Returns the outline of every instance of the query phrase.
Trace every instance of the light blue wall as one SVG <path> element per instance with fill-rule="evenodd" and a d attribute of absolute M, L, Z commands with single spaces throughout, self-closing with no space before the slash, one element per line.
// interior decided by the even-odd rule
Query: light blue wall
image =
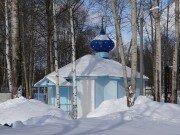
<path fill-rule="evenodd" d="M 77 99 L 78 113 L 78 117 L 86 117 L 88 113 L 92 111 L 92 108 L 95 108 L 91 106 L 95 105 L 94 104 L 94 80 L 83 78 L 85 79 L 79 80 L 77 80 Z"/>
<path fill-rule="evenodd" d="M 123 78 L 109 77 L 79 77 L 77 80 L 77 87 L 78 91 L 77 95 L 78 111 L 78 116 L 83 116 L 87 114 L 92 106 L 96 108 L 105 100 L 121 98 L 125 96 L 126 95 L 124 87 L 124 82 Z M 72 107 L 71 103 L 72 97 L 72 88 L 70 87 L 60 87 L 60 97 L 61 95 L 60 102 L 61 108 L 65 111 L 71 114 Z M 55 87 L 50 81 L 48 84 L 48 104 L 53 105 L 55 105 L 56 96 L 56 92 Z M 136 96 L 140 95 L 139 94 L 140 81 L 141 80 L 137 79 L 137 83 Z M 90 85 L 91 80 L 95 80 L 95 84 L 94 85 Z M 92 96 L 91 93 L 92 90 L 94 90 L 94 95 Z M 46 86 L 44 81 L 43 81 L 41 85 Z M 94 102 L 92 102 L 91 97 L 94 97 Z"/>
<path fill-rule="evenodd" d="M 125 96 L 126 96 L 126 94 L 124 86 L 124 82 L 123 78 L 119 78 L 105 77 L 100 77 L 96 79 L 95 80 L 95 108 L 97 108 L 102 102 L 106 100 L 113 99 L 121 98 Z M 136 97 L 140 95 L 140 79 L 137 79 L 136 88 Z"/>
<path fill-rule="evenodd" d="M 118 81 L 114 79 L 107 77 L 101 77 L 95 80 L 95 108 L 96 108 L 105 100 L 113 99 L 117 99 L 117 93 L 118 93 L 117 89 L 118 85 Z"/>
<path fill-rule="evenodd" d="M 104 100 L 104 86 L 103 88 L 104 82 L 104 78 L 103 80 L 101 79 L 96 79 L 95 82 L 95 108 L 97 108 Z"/>
<path fill-rule="evenodd" d="M 118 81 L 118 98 L 121 98 L 126 95 L 126 93 L 124 87 L 124 81 L 125 80 L 121 79 Z M 140 79 L 136 79 L 136 97 L 140 95 Z M 144 79 L 144 81 L 145 81 L 145 80 Z M 145 83 L 144 82 L 144 84 L 145 84 Z"/>
<path fill-rule="evenodd" d="M 72 91 L 71 87 L 60 87 L 59 93 L 60 91 L 60 98 L 61 96 L 60 101 L 60 105 L 61 109 L 62 109 L 67 112 L 70 113 L 71 109 L 71 103 Z M 55 86 L 50 86 L 52 87 L 48 87 L 48 104 L 51 105 L 55 106 L 56 94 Z"/>
<path fill-rule="evenodd" d="M 48 87 L 48 104 L 56 106 L 55 105 L 55 101 L 56 95 L 55 90 L 55 86 L 50 86 L 52 87 Z"/>
<path fill-rule="evenodd" d="M 70 113 L 71 113 L 71 105 L 72 107 L 71 103 L 72 93 L 72 89 L 69 87 L 60 87 L 60 105 L 61 109 L 62 109 L 67 112 Z"/>
<path fill-rule="evenodd" d="M 34 93 L 34 99 L 44 102 L 45 102 L 45 96 L 47 96 L 47 94 L 45 93 L 41 93 L 37 94 L 39 93 Z"/>
<path fill-rule="evenodd" d="M 125 96 L 126 94 L 124 87 L 124 80 L 122 78 L 117 81 L 118 85 L 118 94 L 117 92 L 118 98 L 121 98 Z"/>
<path fill-rule="evenodd" d="M 140 79 L 137 79 L 136 82 L 136 96 L 137 98 L 140 94 Z"/>
<path fill-rule="evenodd" d="M 78 117 L 82 117 L 83 116 L 82 109 L 81 100 L 82 102 L 82 91 L 81 93 L 82 88 L 79 78 L 77 81 L 77 107 Z"/>
<path fill-rule="evenodd" d="M 106 84 L 105 83 L 104 92 L 104 100 L 115 99 L 117 98 L 117 80 L 108 80 Z"/>

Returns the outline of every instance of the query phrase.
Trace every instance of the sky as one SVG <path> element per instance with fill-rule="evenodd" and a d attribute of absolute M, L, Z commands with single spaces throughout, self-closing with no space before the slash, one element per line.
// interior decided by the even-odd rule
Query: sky
<path fill-rule="evenodd" d="M 92 4 L 94 5 L 89 6 L 90 0 L 85 0 L 85 5 L 86 7 L 90 7 L 89 10 L 89 15 L 88 19 L 86 23 L 88 25 L 97 26 L 101 27 L 102 21 L 102 16 L 107 16 L 106 19 L 108 23 L 107 24 L 106 28 L 106 32 L 109 36 L 111 39 L 115 40 L 115 30 L 114 26 L 113 17 L 109 10 L 105 10 L 104 12 L 104 9 L 100 6 L 102 5 L 96 4 Z M 125 45 L 129 43 L 131 39 L 131 27 L 129 22 L 127 26 L 122 25 L 123 29 L 122 28 L 122 33 L 123 41 Z M 129 8 L 127 11 L 128 14 L 129 10 Z"/>
<path fill-rule="evenodd" d="M 92 0 L 85 0 L 84 5 L 89 8 L 89 15 L 88 19 L 86 23 L 89 25 L 101 26 L 101 22 L 102 16 L 108 16 L 107 19 L 110 23 L 109 22 L 106 28 L 106 31 L 110 38 L 114 40 L 115 42 L 115 30 L 114 26 L 113 17 L 112 15 L 109 10 L 104 10 L 100 4 L 96 4 L 90 5 L 90 2 L 94 1 Z M 123 18 L 124 22 L 122 22 L 122 31 L 121 31 L 124 44 L 124 45 L 129 46 L 129 45 L 131 38 L 131 25 L 129 20 Z M 168 4 L 168 0 L 161 0 L 160 3 L 160 10 L 165 9 L 162 15 L 161 16 L 161 29 L 163 30 L 164 25 L 166 24 L 167 14 L 167 10 L 164 8 L 166 8 Z M 145 20 L 144 21 L 144 37 L 147 37 L 147 33 L 146 29 L 150 32 L 151 29 L 149 23 L 150 22 L 149 13 L 147 9 L 146 11 L 144 11 Z M 174 24 L 174 16 L 173 18 L 174 10 L 174 4 L 170 5 L 170 16 L 172 16 L 170 19 L 169 31 L 173 32 L 174 30 L 173 26 Z M 127 15 L 130 19 L 130 7 L 127 7 L 124 12 L 122 16 L 127 17 Z M 138 34 L 137 40 L 139 46 L 139 36 Z M 172 0 L 169 0 L 169 2 L 170 4 Z M 109 15 L 110 13 L 111 15 Z"/>

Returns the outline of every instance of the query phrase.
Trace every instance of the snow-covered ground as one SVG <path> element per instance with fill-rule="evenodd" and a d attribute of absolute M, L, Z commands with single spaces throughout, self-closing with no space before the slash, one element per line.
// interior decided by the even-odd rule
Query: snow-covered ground
<path fill-rule="evenodd" d="M 19 97 L 21 98 L 12 99 L 0 104 L 0 124 L 6 124 L 4 123 L 10 124 L 17 121 L 21 121 L 27 124 L 31 124 L 36 123 L 35 118 L 37 117 L 41 119 L 41 122 L 44 117 L 56 117 L 60 119 L 69 119 L 69 117 L 63 110 L 47 105 L 40 101 L 34 100 L 35 99 L 28 100 L 23 97 Z"/>
<path fill-rule="evenodd" d="M 13 122 L 13 128 L 8 127 L 0 126 L 0 135 L 88 135 L 114 135 L 118 134 L 127 135 L 161 135 L 159 134 L 168 135 L 180 135 L 180 107 L 179 105 L 159 103 L 153 101 L 145 97 L 138 97 L 136 101 L 134 106 L 131 108 L 126 107 L 126 97 L 116 100 L 109 100 L 104 102 L 93 112 L 88 115 L 89 118 L 84 118 L 76 120 L 71 120 L 62 110 L 51 107 L 40 102 L 35 100 L 27 100 L 23 98 L 10 100 L 0 105 L 0 123 L 6 123 Z M 23 121 L 21 122 L 14 122 L 16 121 Z"/>

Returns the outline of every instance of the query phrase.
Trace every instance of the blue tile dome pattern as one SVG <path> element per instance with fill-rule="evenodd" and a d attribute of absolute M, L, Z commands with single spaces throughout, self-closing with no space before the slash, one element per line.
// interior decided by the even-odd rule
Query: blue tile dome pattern
<path fill-rule="evenodd" d="M 113 41 L 107 36 L 103 28 L 102 28 L 100 32 L 100 35 L 96 36 L 92 41 L 90 44 L 91 48 L 96 52 L 110 52 L 114 47 L 115 46 Z"/>

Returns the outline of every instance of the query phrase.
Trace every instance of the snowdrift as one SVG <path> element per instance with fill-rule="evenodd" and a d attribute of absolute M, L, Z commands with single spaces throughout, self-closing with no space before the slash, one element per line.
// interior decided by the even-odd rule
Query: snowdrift
<path fill-rule="evenodd" d="M 0 104 L 0 124 L 2 124 L 9 123 L 7 124 L 15 123 L 15 125 L 19 125 L 20 123 L 18 122 L 17 124 L 17 121 L 20 121 L 24 123 L 25 124 L 41 124 L 50 121 L 47 119 L 56 119 L 56 121 L 59 120 L 70 119 L 70 118 L 63 110 L 44 104 L 43 102 L 32 99 L 29 100 L 24 98 L 25 97 L 19 97 L 21 98 L 12 99 Z"/>
<path fill-rule="evenodd" d="M 23 98 L 16 99 L 10 100 L 0 105 L 1 108 L 0 113 L 0 122 L 13 122 L 13 128 L 6 127 L 0 125 L 0 134 L 5 135 L 63 135 L 97 135 L 102 134 L 115 135 L 120 133 L 123 135 L 161 135 L 159 134 L 168 135 L 177 135 L 180 131 L 179 124 L 180 126 L 180 107 L 179 105 L 160 103 L 155 102 L 148 98 L 142 96 L 137 98 L 134 106 L 129 109 L 126 105 L 126 97 L 120 99 L 114 100 L 109 100 L 104 102 L 93 112 L 92 112 L 87 116 L 92 117 L 97 117 L 95 118 L 83 118 L 76 120 L 69 120 L 68 116 L 61 110 L 44 104 L 41 102 L 34 100 L 27 100 Z M 9 113 L 6 115 L 3 113 Z"/>
<path fill-rule="evenodd" d="M 127 110 L 129 109 L 127 106 L 127 99 L 126 97 L 122 97 L 124 98 L 116 99 L 107 100 L 101 103 L 99 107 L 92 112 L 91 112 L 86 116 L 89 117 L 98 117 L 106 115 L 113 113 L 114 113 Z"/>
<path fill-rule="evenodd" d="M 101 117 L 99 116 L 111 117 L 111 118 L 118 115 L 118 117 L 120 117 L 124 120 L 130 120 L 138 118 L 143 118 L 151 120 L 162 121 L 170 121 L 174 123 L 179 122 L 180 122 L 180 105 L 173 104 L 167 103 L 161 103 L 153 101 L 146 97 L 140 96 L 136 99 L 135 104 L 133 107 L 129 108 L 126 106 L 127 102 L 126 97 L 120 98 L 122 99 L 109 100 L 105 101 L 94 111 L 88 114 L 87 117 Z"/>

